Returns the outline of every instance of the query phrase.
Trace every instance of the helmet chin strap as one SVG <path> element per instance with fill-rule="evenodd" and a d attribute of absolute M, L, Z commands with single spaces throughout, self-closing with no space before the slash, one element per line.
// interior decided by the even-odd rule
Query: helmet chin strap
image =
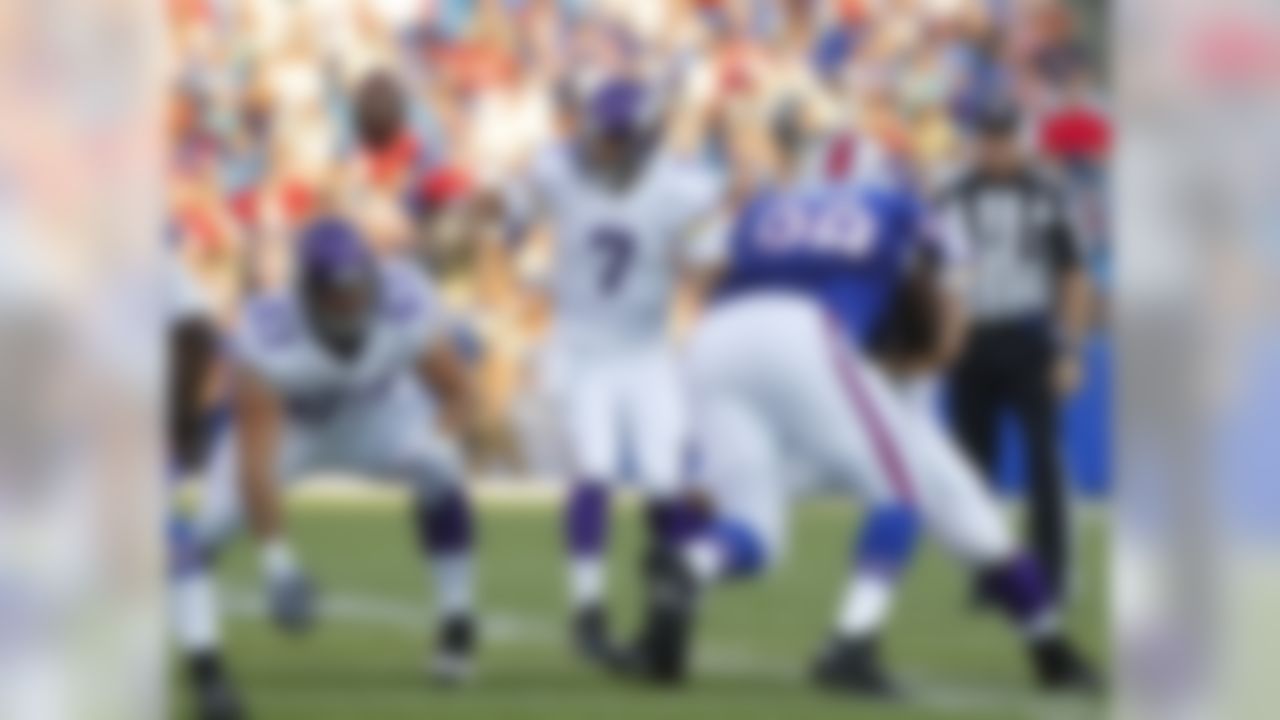
<path fill-rule="evenodd" d="M 310 319 L 314 334 L 326 350 L 336 357 L 344 361 L 352 361 L 358 356 L 365 345 L 368 333 L 366 328 L 360 327 L 336 327 L 323 321 L 312 313 Z"/>
<path fill-rule="evenodd" d="M 332 354 L 344 361 L 352 361 L 357 357 L 364 346 L 364 333 L 359 334 L 335 336 L 322 336 L 322 341 Z"/>
<path fill-rule="evenodd" d="M 330 278 L 329 283 L 337 283 L 326 289 L 322 285 L 305 286 L 301 288 L 308 323 L 315 338 L 331 355 L 347 363 L 358 357 L 368 340 L 376 313 L 379 292 L 376 276 L 348 278 L 348 283 L 358 283 L 360 287 L 341 289 L 341 282 Z M 355 296 L 335 305 L 332 295 L 326 302 L 324 292 L 355 292 Z"/>

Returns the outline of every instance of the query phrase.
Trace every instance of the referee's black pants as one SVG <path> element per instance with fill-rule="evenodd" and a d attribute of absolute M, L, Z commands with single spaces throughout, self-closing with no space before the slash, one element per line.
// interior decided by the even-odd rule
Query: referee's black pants
<path fill-rule="evenodd" d="M 974 327 L 965 351 L 950 375 L 949 392 L 952 418 L 960 444 L 983 471 L 989 482 L 995 484 L 1000 422 L 1006 411 L 1018 424 L 1026 443 L 1027 479 L 1029 486 L 1029 507 L 1027 532 L 1030 545 L 1045 569 L 1054 594 L 1061 597 L 1069 578 L 1069 507 L 1058 447 L 1058 403 L 1052 384 L 1054 349 L 1047 323 L 1038 319 L 980 324 Z"/>

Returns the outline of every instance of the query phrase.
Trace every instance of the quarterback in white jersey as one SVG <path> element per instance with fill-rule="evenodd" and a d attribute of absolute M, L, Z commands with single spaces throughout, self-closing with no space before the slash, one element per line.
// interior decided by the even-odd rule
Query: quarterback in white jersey
<path fill-rule="evenodd" d="M 312 622 L 312 591 L 284 539 L 277 480 L 291 481 L 319 471 L 338 471 L 408 483 L 415 495 L 417 523 L 423 552 L 432 558 L 440 633 L 436 669 L 443 680 L 459 679 L 467 670 L 473 641 L 471 547 L 471 511 L 462 487 L 463 464 L 450 433 L 463 423 L 471 405 L 465 370 L 455 351 L 450 325 L 423 272 L 405 262 L 374 258 L 353 227 L 338 219 L 320 219 L 305 227 L 299 239 L 296 277 L 288 291 L 251 300 L 234 340 L 236 434 L 222 447 L 203 518 L 205 537 L 215 544 L 237 525 L 242 491 L 253 530 L 262 544 L 264 568 L 276 621 L 287 630 L 303 630 Z"/>
<path fill-rule="evenodd" d="M 668 336 L 673 299 L 684 270 L 695 266 L 692 237 L 719 206 L 720 180 L 707 167 L 659 148 L 656 127 L 644 88 L 633 82 L 615 79 L 593 92 L 582 113 L 580 142 L 552 148 L 536 158 L 526 176 L 506 195 L 508 213 L 519 227 L 544 218 L 551 228 L 553 245 L 550 292 L 555 320 L 541 366 L 543 389 L 557 409 L 574 481 L 565 507 L 564 532 L 570 558 L 569 587 L 575 644 L 588 660 L 607 661 L 609 656 L 603 605 L 606 580 L 602 557 L 608 537 L 608 486 L 624 475 L 624 458 L 630 459 L 632 474 L 649 501 L 650 530 L 656 542 L 665 542 L 687 524 L 677 498 L 686 451 L 687 425 L 684 398 Z"/>

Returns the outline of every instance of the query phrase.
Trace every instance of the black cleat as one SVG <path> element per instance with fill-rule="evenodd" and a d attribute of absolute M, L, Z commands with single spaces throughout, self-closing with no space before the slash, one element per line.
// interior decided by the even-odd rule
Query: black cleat
<path fill-rule="evenodd" d="M 478 632 L 474 619 L 468 614 L 461 614 L 444 619 L 439 626 L 436 648 L 430 670 L 432 677 L 439 683 L 446 685 L 456 685 L 463 684 L 471 678 L 474 672 L 473 661 Z"/>
<path fill-rule="evenodd" d="M 667 549 L 659 549 L 651 552 L 646 561 L 647 601 L 643 626 L 626 667 L 627 671 L 639 677 L 659 684 L 673 685 L 682 683 L 687 677 L 695 620 L 697 597 L 696 583 L 676 554 Z"/>
<path fill-rule="evenodd" d="M 610 635 L 607 614 L 602 607 L 593 605 L 575 611 L 571 625 L 571 642 L 578 655 L 588 663 L 609 670 L 620 670 L 625 662 L 622 654 L 614 644 Z"/>
<path fill-rule="evenodd" d="M 197 720 L 244 720 L 247 716 L 237 693 L 230 684 L 223 683 L 204 687 L 196 690 Z"/>
<path fill-rule="evenodd" d="M 818 686 L 828 690 L 880 700 L 891 700 L 900 698 L 902 694 L 898 685 L 883 668 L 880 658 L 878 641 L 873 637 L 853 640 L 837 638 L 832 640 L 812 666 L 811 677 Z"/>
<path fill-rule="evenodd" d="M 969 609 L 976 613 L 983 613 L 998 610 L 998 604 L 995 602 L 987 588 L 986 584 L 979 578 L 975 578 L 970 587 L 968 602 Z"/>
<path fill-rule="evenodd" d="M 221 658 L 216 654 L 201 654 L 190 659 L 190 672 L 194 698 L 195 717 L 199 720 L 244 720 L 247 716 L 238 693 L 223 668 Z"/>
<path fill-rule="evenodd" d="M 1054 637 L 1032 643 L 1030 647 L 1031 657 L 1039 685 L 1045 690 L 1055 692 L 1077 692 L 1096 694 L 1103 691 L 1103 682 L 1090 665 L 1073 645 L 1063 637 Z"/>

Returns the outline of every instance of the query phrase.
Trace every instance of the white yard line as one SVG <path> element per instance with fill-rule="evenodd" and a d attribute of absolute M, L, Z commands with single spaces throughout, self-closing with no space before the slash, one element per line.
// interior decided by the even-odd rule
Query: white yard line
<path fill-rule="evenodd" d="M 1097 705 L 1087 701 L 1037 696 L 1030 690 L 1024 692 L 949 685 L 944 681 L 917 673 L 904 672 L 903 681 L 914 690 L 909 704 L 943 714 L 986 712 L 1018 712 L 1026 717 L 1044 720 L 1071 720 L 1096 717 L 1100 711 Z M 425 634 L 430 626 L 430 611 L 425 605 L 360 593 L 327 591 L 321 597 L 320 614 L 324 619 L 402 633 Z M 704 644 L 698 655 L 698 671 L 712 676 L 731 677 L 752 676 L 803 683 L 803 669 L 790 661 L 778 659 L 742 646 L 721 644 Z M 565 641 L 563 625 L 543 617 L 501 609 L 488 609 L 483 617 L 483 642 L 486 647 L 516 646 L 552 650 L 564 650 Z M 234 617 L 266 620 L 266 611 L 261 594 L 239 587 L 223 593 L 224 608 Z"/>
<path fill-rule="evenodd" d="M 301 483 L 290 490 L 290 502 L 303 506 L 393 505 L 408 502 L 409 494 L 405 487 L 392 483 L 367 482 L 356 478 L 340 476 L 325 476 Z M 536 478 L 513 478 L 487 479 L 470 484 L 469 488 L 478 501 L 485 505 L 548 506 L 556 504 L 563 494 L 563 483 Z"/>
<path fill-rule="evenodd" d="M 289 494 L 289 502 L 299 507 L 324 507 L 397 506 L 409 501 L 408 489 L 394 483 L 372 482 L 346 475 L 327 475 L 310 479 L 291 488 Z M 563 496 L 565 483 L 552 478 L 533 476 L 485 476 L 468 485 L 472 494 L 481 505 L 488 507 L 550 507 L 558 505 Z M 1091 527 L 1106 522 L 1110 512 L 1108 501 L 1083 498 L 1075 501 L 1073 513 L 1081 524 Z M 836 507 L 846 499 L 828 494 L 801 495 L 800 504 L 822 503 Z M 1021 506 L 1021 501 L 1001 501 L 1013 518 Z M 623 486 L 618 496 L 626 503 L 636 499 L 628 486 Z"/>

